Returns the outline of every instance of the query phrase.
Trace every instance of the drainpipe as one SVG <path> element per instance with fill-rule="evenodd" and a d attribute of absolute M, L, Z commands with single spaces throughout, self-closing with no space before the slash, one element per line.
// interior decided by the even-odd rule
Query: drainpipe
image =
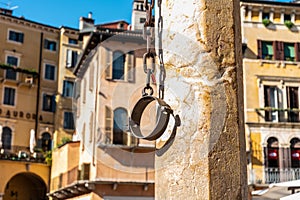
<path fill-rule="evenodd" d="M 37 98 L 36 106 L 36 110 L 35 127 L 35 134 L 37 135 L 39 120 L 39 114 L 40 100 L 40 96 L 41 80 L 42 63 L 42 59 L 43 43 L 43 32 L 41 32 L 40 41 L 40 45 L 39 58 L 38 75 L 37 93 L 36 99 Z"/>

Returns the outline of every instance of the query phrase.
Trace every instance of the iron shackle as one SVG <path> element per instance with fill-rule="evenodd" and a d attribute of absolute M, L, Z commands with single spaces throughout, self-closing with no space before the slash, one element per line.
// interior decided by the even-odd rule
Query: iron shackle
<path fill-rule="evenodd" d="M 143 96 L 137 103 L 134 107 L 133 112 L 132 110 L 131 118 L 129 118 L 129 128 L 134 137 L 141 139 L 145 139 L 150 141 L 155 140 L 162 136 L 162 135 L 166 129 L 169 121 L 170 114 L 174 113 L 173 112 L 170 106 L 161 99 L 151 96 Z M 152 101 L 156 101 L 158 103 L 157 114 L 156 118 L 157 118 L 155 126 L 151 133 L 145 136 L 142 133 L 140 128 L 141 120 L 142 115 L 145 109 Z"/>

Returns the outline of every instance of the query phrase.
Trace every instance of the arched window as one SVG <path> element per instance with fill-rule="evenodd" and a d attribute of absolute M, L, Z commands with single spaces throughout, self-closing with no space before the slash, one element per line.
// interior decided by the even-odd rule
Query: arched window
<path fill-rule="evenodd" d="M 128 124 L 128 116 L 127 111 L 123 108 L 116 108 L 118 109 L 114 110 L 114 115 L 113 132 L 113 144 L 126 144 L 127 140 L 127 134 L 126 132 Z"/>
<path fill-rule="evenodd" d="M 119 51 L 115 51 L 114 53 L 113 51 L 113 64 L 112 77 L 113 79 L 124 80 L 125 67 L 124 62 L 125 64 L 125 56 L 123 52 Z"/>
<path fill-rule="evenodd" d="M 12 130 L 8 127 L 3 127 L 2 132 L 1 141 L 2 139 L 2 148 L 5 149 L 11 149 L 12 132 Z"/>
<path fill-rule="evenodd" d="M 43 151 L 47 151 L 51 150 L 52 146 L 51 135 L 47 132 L 46 132 L 42 134 L 42 139 L 41 143 Z"/>
<path fill-rule="evenodd" d="M 278 139 L 274 137 L 270 137 L 267 142 L 267 166 L 271 168 L 278 168 L 279 166 L 279 153 Z"/>
<path fill-rule="evenodd" d="M 290 142 L 291 158 L 291 167 L 294 168 L 299 168 L 300 166 L 300 139 L 298 138 L 293 138 Z"/>

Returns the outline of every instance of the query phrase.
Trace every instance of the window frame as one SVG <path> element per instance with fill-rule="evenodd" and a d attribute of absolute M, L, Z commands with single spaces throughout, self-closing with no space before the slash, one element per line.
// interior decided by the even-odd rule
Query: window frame
<path fill-rule="evenodd" d="M 65 130 L 75 130 L 75 118 L 74 118 L 74 113 L 70 111 L 65 111 L 63 113 L 64 116 L 63 116 L 63 127 Z M 73 124 L 71 123 L 71 125 L 70 124 L 68 125 L 66 123 L 69 123 L 70 121 L 69 121 L 70 119 L 68 119 L 68 121 L 66 122 L 66 119 L 67 117 L 66 117 L 66 114 L 70 115 L 70 116 L 68 116 L 68 118 L 71 116 L 72 116 L 73 119 L 70 120 L 73 120 Z M 72 125 L 74 125 L 72 126 Z"/>
<path fill-rule="evenodd" d="M 58 42 L 56 40 L 45 38 L 43 42 L 43 45 L 44 49 L 50 52 L 57 52 L 58 50 Z M 51 48 L 51 44 L 55 44 L 54 49 Z"/>
<path fill-rule="evenodd" d="M 63 87 L 62 96 L 66 98 L 73 98 L 74 96 L 75 82 L 75 81 L 67 79 L 63 80 Z M 67 85 L 65 84 L 69 83 L 67 84 L 72 83 L 72 90 L 70 94 L 68 95 L 64 92 L 67 90 L 66 87 Z"/>
<path fill-rule="evenodd" d="M 43 76 L 44 80 L 49 81 L 53 81 L 51 82 L 56 81 L 56 77 L 57 69 L 56 65 L 49 63 L 45 63 L 44 65 L 44 69 Z M 46 70 L 47 66 L 53 66 L 54 67 L 53 78 L 54 79 L 50 79 L 46 77 Z"/>
<path fill-rule="evenodd" d="M 297 111 L 300 109 L 300 79 L 296 78 L 286 78 L 282 80 L 272 77 L 258 76 L 259 88 L 259 104 L 260 108 L 263 108 L 263 112 L 264 116 L 263 115 L 264 122 L 283 123 L 300 123 L 300 112 Z M 271 107 L 265 104 L 266 98 L 265 86 L 276 87 L 277 93 L 275 98 L 275 107 Z M 268 112 L 276 112 L 275 117 L 268 121 L 265 113 Z M 297 97 L 292 97 L 290 95 L 288 91 L 290 87 L 296 90 Z M 296 103 L 292 103 L 293 105 L 289 102 L 291 98 L 293 98 Z M 274 108 L 276 110 L 269 110 L 270 108 Z M 296 113 L 292 116 L 291 117 L 291 113 Z M 298 105 L 298 108 L 294 107 Z M 294 116 L 297 115 L 297 117 Z"/>
<path fill-rule="evenodd" d="M 6 54 L 5 59 L 5 63 L 12 66 L 17 67 L 19 67 L 20 63 L 20 56 L 16 55 L 12 54 L 14 53 L 8 53 L 10 54 Z M 5 72 L 5 79 L 11 80 L 13 81 L 17 81 L 18 79 L 18 73 L 12 69 L 10 69 L 10 70 L 14 71 L 15 75 L 15 79 L 13 79 L 7 78 L 7 71 L 8 69 L 6 69 Z M 8 57 L 13 57 L 17 59 L 17 65 L 12 65 L 8 63 Z"/>
<path fill-rule="evenodd" d="M 42 96 L 42 105 L 41 105 L 42 107 L 42 111 L 46 112 L 50 112 L 54 113 L 56 109 L 55 95 L 47 93 L 43 93 Z M 46 95 L 48 97 L 50 97 L 50 105 L 49 109 L 46 109 L 44 106 L 45 99 Z"/>
<path fill-rule="evenodd" d="M 8 29 L 7 34 L 7 41 L 13 43 L 18 44 L 20 45 L 24 43 L 24 38 L 25 34 L 21 31 L 13 29 Z M 18 34 L 23 35 L 22 37 L 22 41 L 16 40 L 11 40 L 10 37 L 11 36 L 10 33 L 12 32 Z"/>
<path fill-rule="evenodd" d="M 3 91 L 3 95 L 1 96 L 3 96 L 2 100 L 2 104 L 5 106 L 14 107 L 16 107 L 17 95 L 17 88 L 15 87 L 8 86 L 4 86 Z M 6 88 L 11 89 L 15 90 L 14 91 L 14 95 L 13 104 L 6 104 L 5 101 L 5 94 Z"/>
<path fill-rule="evenodd" d="M 69 49 L 67 49 L 66 52 L 66 68 L 74 68 L 76 65 L 78 60 L 78 56 L 79 54 L 77 50 Z M 69 64 L 69 60 L 71 61 Z M 72 58 L 69 58 L 70 57 Z"/>
<path fill-rule="evenodd" d="M 135 56 L 134 51 L 130 51 L 125 53 L 122 51 L 118 50 L 114 50 L 106 49 L 105 70 L 105 76 L 106 80 L 118 81 L 129 82 L 134 82 L 135 80 L 135 64 L 136 66 L 135 60 Z M 121 52 L 123 56 L 124 60 L 123 67 L 123 79 L 120 79 L 114 78 L 113 72 L 114 68 L 114 53 L 117 52 Z"/>

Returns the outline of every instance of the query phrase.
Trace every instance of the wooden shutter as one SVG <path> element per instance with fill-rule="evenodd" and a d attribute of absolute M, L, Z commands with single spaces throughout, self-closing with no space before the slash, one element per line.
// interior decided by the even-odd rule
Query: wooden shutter
<path fill-rule="evenodd" d="M 108 79 L 112 79 L 112 55 L 113 57 L 112 52 L 110 49 L 106 49 L 106 55 L 105 70 L 105 78 Z"/>
<path fill-rule="evenodd" d="M 135 71 L 134 64 L 135 64 L 134 61 L 135 61 L 133 52 L 129 52 L 126 56 L 127 70 L 127 79 L 129 82 L 133 82 L 134 80 L 134 69 Z"/>
<path fill-rule="evenodd" d="M 47 49 L 48 49 L 48 40 L 46 38 L 44 41 L 44 48 Z"/>
<path fill-rule="evenodd" d="M 105 143 L 111 144 L 112 140 L 112 130 L 113 120 L 113 116 L 111 108 L 107 106 L 105 106 L 105 131 L 106 139 Z"/>
<path fill-rule="evenodd" d="M 294 43 L 295 53 L 295 59 L 296 61 L 300 61 L 300 43 Z"/>
<path fill-rule="evenodd" d="M 91 144 L 94 133 L 94 117 L 93 112 L 91 112 L 90 117 L 90 122 L 89 123 L 90 127 L 88 128 L 90 128 L 89 135 L 89 141 Z"/>
<path fill-rule="evenodd" d="M 257 57 L 258 59 L 262 59 L 262 41 L 261 40 L 257 40 L 257 47 L 258 49 L 257 53 Z"/>
<path fill-rule="evenodd" d="M 277 41 L 275 41 L 275 46 L 274 50 L 275 50 L 274 54 L 275 60 L 284 60 L 284 46 L 283 42 Z"/>

